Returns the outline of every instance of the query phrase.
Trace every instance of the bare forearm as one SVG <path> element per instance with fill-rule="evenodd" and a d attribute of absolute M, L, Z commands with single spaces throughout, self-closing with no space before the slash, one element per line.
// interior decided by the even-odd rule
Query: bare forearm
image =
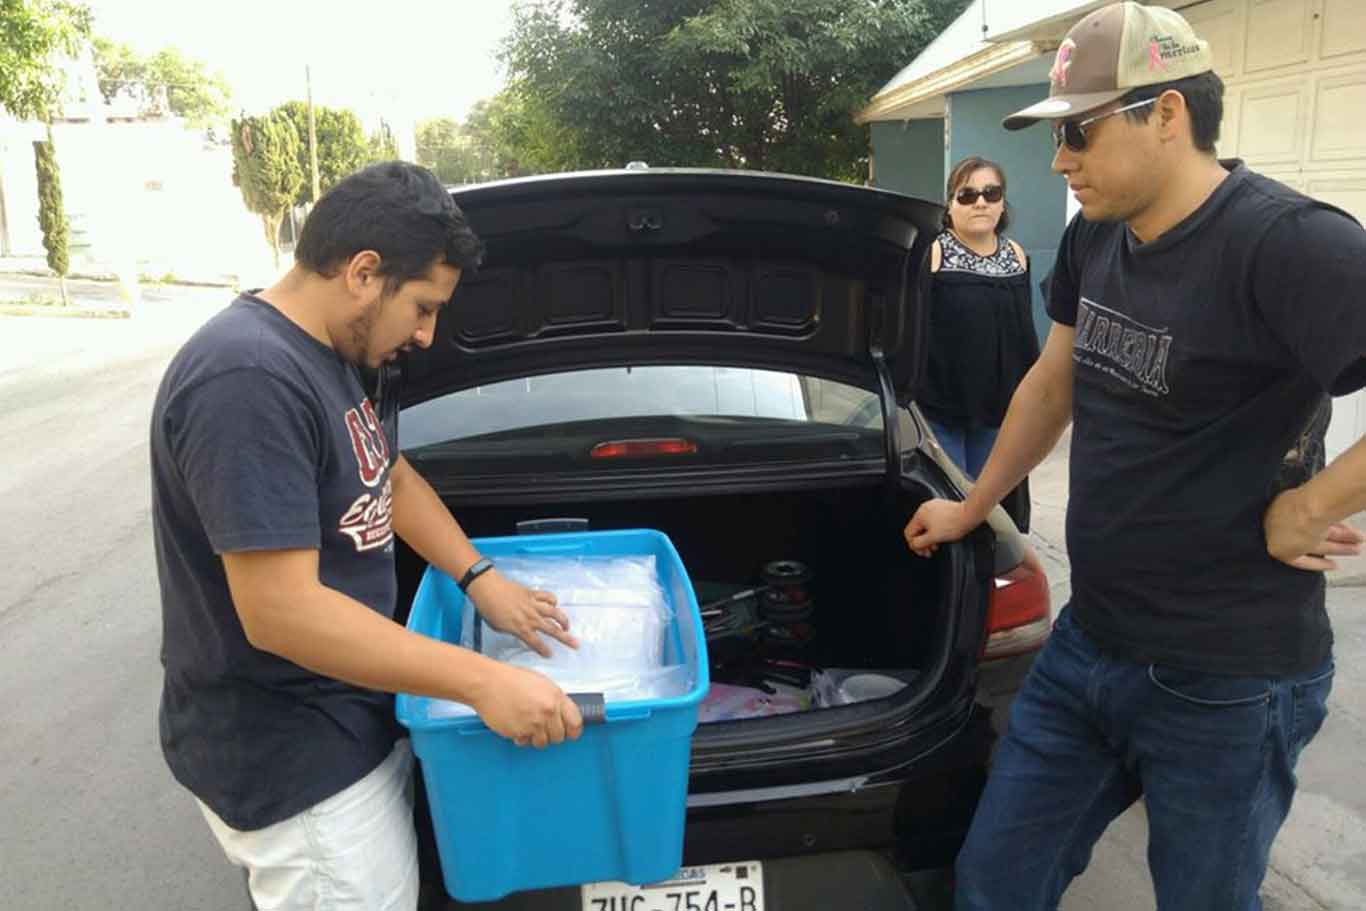
<path fill-rule="evenodd" d="M 1343 520 L 1366 509 L 1366 439 L 1362 439 L 1345 452 L 1302 487 L 1302 501 L 1312 522 L 1326 526 Z"/>
<path fill-rule="evenodd" d="M 412 632 L 336 590 L 318 584 L 287 596 L 288 604 L 276 605 L 264 618 L 246 628 L 253 645 L 322 675 L 371 689 L 392 692 L 405 692 L 472 703 L 493 673 L 496 663 L 480 655 Z"/>
<path fill-rule="evenodd" d="M 968 495 L 965 504 L 967 512 L 979 522 L 1050 453 L 1071 420 L 1071 404 L 1070 385 L 1061 388 L 1055 383 L 1050 383 L 1040 361 L 1026 376 L 1013 396 L 996 442 L 978 480 Z"/>
<path fill-rule="evenodd" d="M 480 556 L 458 523 L 428 483 L 404 460 L 400 460 L 393 469 L 393 524 L 395 532 L 422 558 L 458 580 Z"/>

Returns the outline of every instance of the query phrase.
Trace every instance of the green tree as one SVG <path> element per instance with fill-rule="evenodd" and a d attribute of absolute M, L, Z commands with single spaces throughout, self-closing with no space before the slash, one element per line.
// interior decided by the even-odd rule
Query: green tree
<path fill-rule="evenodd" d="M 314 113 L 320 192 L 325 193 L 343 178 L 365 166 L 370 160 L 371 148 L 359 118 L 350 110 L 330 108 L 314 104 Z M 312 201 L 310 161 L 308 143 L 308 113 L 306 101 L 291 101 L 278 106 L 274 112 L 292 124 L 299 141 L 299 164 L 305 180 L 295 200 L 296 204 L 305 204 Z"/>
<path fill-rule="evenodd" d="M 516 8 L 513 30 L 504 46 L 503 59 L 524 102 L 543 109 L 548 122 L 576 137 L 569 147 L 575 167 L 618 167 L 635 158 L 659 165 L 719 166 L 775 170 L 855 181 L 867 175 L 867 129 L 853 123 L 852 114 L 888 79 L 924 48 L 966 6 L 966 0 L 662 0 L 646 4 L 630 0 L 529 0 Z"/>
<path fill-rule="evenodd" d="M 527 79 L 514 80 L 500 93 L 473 105 L 464 125 L 464 131 L 479 160 L 488 163 L 490 179 L 604 166 L 589 147 L 592 142 L 591 134 L 571 122 L 566 123 L 546 101 L 533 90 Z"/>
<path fill-rule="evenodd" d="M 68 303 L 66 279 L 69 269 L 69 225 L 65 213 L 59 170 L 49 126 L 47 140 L 34 142 L 39 202 L 39 222 L 47 255 L 47 265 L 59 276 L 63 303 Z"/>
<path fill-rule="evenodd" d="M 231 89 L 222 73 L 209 71 L 203 62 L 183 55 L 178 49 L 168 47 L 159 51 L 151 57 L 148 66 L 149 82 L 165 94 L 170 113 L 182 117 L 194 126 L 200 127 L 227 119 L 231 97 Z"/>
<path fill-rule="evenodd" d="M 418 122 L 416 133 L 416 155 L 418 163 L 432 170 L 444 184 L 474 183 L 482 179 L 480 164 L 475 158 L 474 151 L 459 122 L 452 118 L 437 118 Z"/>
<path fill-rule="evenodd" d="M 369 149 L 367 163 L 397 160 L 399 156 L 397 141 L 389 124 L 382 120 L 379 126 L 368 142 Z"/>
<path fill-rule="evenodd" d="M 476 105 L 465 124 L 451 118 L 438 118 L 421 122 L 417 125 L 416 150 L 418 163 L 428 167 L 447 185 L 476 183 L 513 175 L 507 166 L 519 154 L 510 148 L 508 137 L 498 136 L 491 116 L 492 108 L 500 99 L 482 101 Z"/>
<path fill-rule="evenodd" d="M 293 124 L 284 116 L 273 113 L 258 117 L 243 117 L 231 123 L 233 158 L 233 182 L 240 188 L 248 210 L 261 216 L 265 232 L 273 254 L 275 267 L 279 268 L 279 233 L 281 221 L 297 197 L 306 178 L 299 162 L 299 139 Z"/>
<path fill-rule="evenodd" d="M 140 101 L 147 77 L 147 60 L 129 45 L 115 42 L 103 36 L 95 36 L 92 40 L 92 49 L 99 89 L 106 103 L 110 103 L 121 94 L 136 98 Z"/>
<path fill-rule="evenodd" d="M 101 92 L 107 103 L 122 95 L 132 99 L 146 117 L 169 114 L 184 118 L 193 126 L 200 127 L 226 119 L 232 91 L 222 74 L 209 71 L 203 62 L 186 56 L 174 47 L 163 48 L 151 56 L 143 56 L 130 46 L 98 37 L 93 42 L 95 65 Z"/>
<path fill-rule="evenodd" d="M 61 71 L 55 62 L 60 55 L 75 56 L 90 30 L 90 12 L 85 6 L 60 0 L 0 0 L 0 105 L 19 119 L 49 120 L 63 88 Z"/>

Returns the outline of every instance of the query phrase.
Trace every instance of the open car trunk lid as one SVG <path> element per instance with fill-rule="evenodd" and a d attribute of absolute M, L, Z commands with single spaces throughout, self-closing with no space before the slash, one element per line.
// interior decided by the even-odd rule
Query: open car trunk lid
<path fill-rule="evenodd" d="M 641 170 L 558 175 L 485 184 L 452 192 L 488 249 L 480 272 L 465 278 L 439 321 L 434 345 L 406 357 L 402 394 L 405 407 L 459 389 L 552 372 L 629 365 L 700 363 L 798 372 L 850 383 L 903 402 L 911 397 L 924 357 L 924 312 L 916 279 L 941 219 L 940 206 L 889 192 L 813 179 L 745 172 L 694 170 Z"/>

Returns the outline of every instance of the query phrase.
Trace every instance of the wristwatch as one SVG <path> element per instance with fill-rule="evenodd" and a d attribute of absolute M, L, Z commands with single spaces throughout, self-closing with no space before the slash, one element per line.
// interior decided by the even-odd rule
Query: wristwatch
<path fill-rule="evenodd" d="M 494 568 L 494 564 L 488 558 L 481 558 L 472 565 L 469 568 L 458 582 L 459 587 L 462 592 L 467 592 L 470 585 L 480 576 L 486 572 Z"/>

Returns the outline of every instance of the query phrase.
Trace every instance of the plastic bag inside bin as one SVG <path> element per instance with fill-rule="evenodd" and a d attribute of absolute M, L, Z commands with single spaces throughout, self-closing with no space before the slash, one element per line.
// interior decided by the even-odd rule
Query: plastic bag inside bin
<path fill-rule="evenodd" d="M 466 598 L 461 625 L 461 646 L 475 649 L 475 619 L 482 625 L 479 652 L 496 660 L 544 674 L 568 693 L 602 693 L 607 703 L 680 697 L 690 690 L 694 681 L 686 664 L 665 664 L 665 641 L 674 617 L 658 578 L 654 555 L 605 557 L 503 557 L 497 561 L 501 574 L 531 588 L 555 593 L 560 608 L 568 615 L 571 633 L 580 641 L 577 651 L 542 633 L 542 639 L 553 652 L 548 659 L 537 654 L 515 636 L 497 631 L 477 616 L 471 601 Z M 433 700 L 430 709 L 432 716 L 468 714 L 473 711 L 461 704 Z"/>

